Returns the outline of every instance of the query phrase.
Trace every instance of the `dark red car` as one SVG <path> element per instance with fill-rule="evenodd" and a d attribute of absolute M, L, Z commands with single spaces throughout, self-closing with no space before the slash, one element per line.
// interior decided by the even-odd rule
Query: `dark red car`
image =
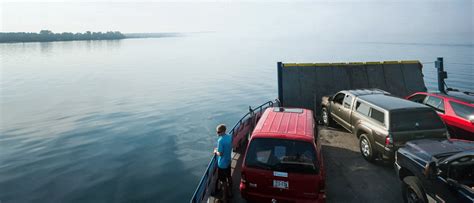
<path fill-rule="evenodd" d="M 442 93 L 418 92 L 411 95 L 405 99 L 424 104 L 433 108 L 443 120 L 447 126 L 451 137 L 470 140 L 474 140 L 474 96 L 470 93 L 448 91 L 446 94 Z"/>
<path fill-rule="evenodd" d="M 267 109 L 262 116 L 255 128 L 250 139 L 242 166 L 240 189 L 242 196 L 250 202 L 325 202 L 325 174 L 321 151 L 321 146 L 315 139 L 317 133 L 312 111 L 306 109 L 284 108 L 276 107 Z"/>

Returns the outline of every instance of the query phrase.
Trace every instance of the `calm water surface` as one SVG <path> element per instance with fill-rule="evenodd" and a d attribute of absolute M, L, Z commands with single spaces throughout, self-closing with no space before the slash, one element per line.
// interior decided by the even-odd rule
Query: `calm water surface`
<path fill-rule="evenodd" d="M 244 37 L 211 33 L 175 38 L 145 39 L 131 39 L 116 41 L 89 41 L 15 44 L 0 44 L 1 73 L 0 178 L 0 202 L 116 202 L 139 201 L 186 202 L 192 194 L 210 158 L 215 139 L 214 127 L 221 122 L 231 125 L 247 111 L 249 105 L 257 105 L 277 97 L 276 62 L 325 62 L 417 59 L 425 63 L 423 70 L 427 87 L 434 90 L 436 77 L 432 62 L 439 56 L 444 56 L 446 63 L 460 63 L 446 66 L 449 73 L 448 85 L 472 91 L 474 85 L 474 74 L 472 64 L 474 49 L 472 45 L 460 45 L 393 43 L 363 43 L 355 41 L 319 40 L 313 36 L 292 37 L 269 40 L 265 37 Z"/>

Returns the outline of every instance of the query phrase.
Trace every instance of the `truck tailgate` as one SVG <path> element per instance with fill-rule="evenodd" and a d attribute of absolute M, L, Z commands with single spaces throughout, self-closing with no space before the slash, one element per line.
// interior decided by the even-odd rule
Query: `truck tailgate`
<path fill-rule="evenodd" d="M 446 139 L 447 138 L 446 129 L 443 128 L 441 129 L 421 130 L 417 131 L 409 131 L 393 132 L 391 133 L 393 142 L 396 148 L 404 146 L 407 141 L 420 139 L 431 138 L 442 138 Z"/>

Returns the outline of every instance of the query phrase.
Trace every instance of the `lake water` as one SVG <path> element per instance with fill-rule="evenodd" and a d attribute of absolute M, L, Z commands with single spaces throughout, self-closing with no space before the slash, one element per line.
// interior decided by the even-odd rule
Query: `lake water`
<path fill-rule="evenodd" d="M 262 36 L 242 36 L 217 33 L 202 33 L 173 38 L 143 39 L 129 39 L 117 41 L 89 41 L 36 43 L 0 44 L 1 73 L 0 178 L 0 202 L 119 202 L 138 201 L 185 202 L 190 198 L 210 158 L 216 137 L 214 129 L 217 124 L 224 123 L 231 127 L 249 107 L 277 98 L 276 62 L 320 62 L 402 60 L 416 59 L 425 63 L 423 71 L 427 87 L 434 90 L 436 86 L 436 77 L 433 61 L 439 56 L 444 56 L 449 77 L 447 81 L 450 86 L 472 91 L 474 86 L 473 58 L 474 48 L 472 44 L 424 42 L 416 43 L 412 40 L 379 43 L 365 43 L 354 40 L 328 40 L 309 35 L 269 38 Z"/>

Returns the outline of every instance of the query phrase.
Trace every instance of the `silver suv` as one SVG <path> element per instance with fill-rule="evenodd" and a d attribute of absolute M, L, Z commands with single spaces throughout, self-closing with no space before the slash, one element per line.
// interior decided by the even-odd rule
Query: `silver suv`
<path fill-rule="evenodd" d="M 355 134 L 359 139 L 361 153 L 364 158 L 371 162 L 379 156 L 385 159 L 393 160 L 394 154 L 396 150 L 410 140 L 429 138 L 447 138 L 447 130 L 444 124 L 435 111 L 424 105 L 413 102 L 392 96 L 388 93 L 382 90 L 376 89 L 360 89 L 358 90 L 349 90 L 341 91 L 332 96 L 322 98 L 322 113 L 323 123 L 327 126 L 334 125 L 334 121 L 349 131 Z"/>

